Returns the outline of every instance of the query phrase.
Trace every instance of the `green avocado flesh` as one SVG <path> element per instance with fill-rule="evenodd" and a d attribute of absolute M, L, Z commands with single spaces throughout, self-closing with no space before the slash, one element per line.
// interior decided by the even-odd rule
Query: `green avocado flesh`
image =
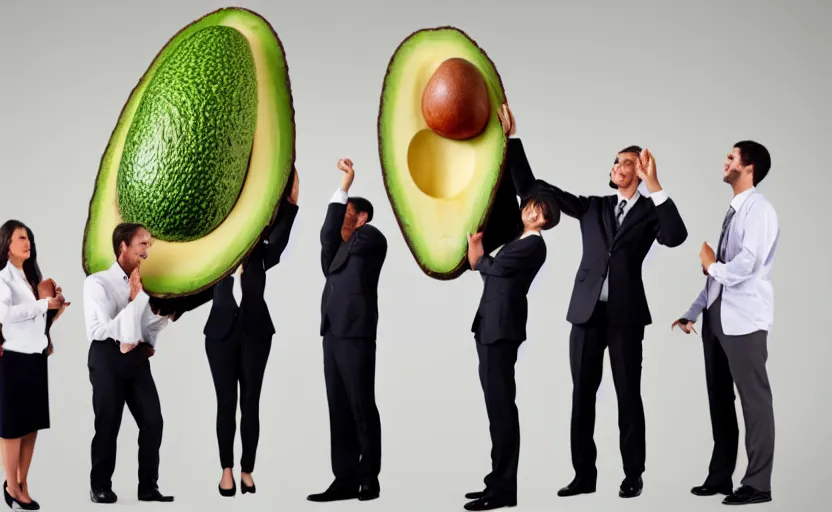
<path fill-rule="evenodd" d="M 210 13 L 182 29 L 161 50 L 128 98 L 102 157 L 88 211 L 83 244 L 83 264 L 86 275 L 106 269 L 116 260 L 112 244 L 112 231 L 120 222 L 141 222 L 150 232 L 154 241 L 140 270 L 145 291 L 156 297 L 169 298 L 190 295 L 206 289 L 234 271 L 274 219 L 294 166 L 296 133 L 293 102 L 285 54 L 281 42 L 267 20 L 244 8 L 226 8 Z"/>
<path fill-rule="evenodd" d="M 131 124 L 124 147 L 118 177 L 118 203 L 123 220 L 142 223 L 159 239 L 167 241 L 190 241 L 208 234 L 222 222 L 233 207 L 245 181 L 257 120 L 257 83 L 252 52 L 245 37 L 232 27 L 215 26 L 202 29 L 189 36 L 158 69 L 149 83 Z"/>
<path fill-rule="evenodd" d="M 462 31 L 453 27 L 418 30 L 403 41 L 390 60 L 383 86 L 378 123 L 379 154 L 386 191 L 402 233 L 416 262 L 425 274 L 435 279 L 450 280 L 462 274 L 467 268 L 467 235 L 481 230 L 488 218 L 503 171 L 506 147 L 506 139 L 496 112 L 506 100 L 501 79 L 493 63 L 481 48 Z M 422 92 L 437 68 L 446 60 L 454 57 L 465 59 L 478 68 L 487 82 L 492 112 L 484 131 L 472 139 L 455 140 L 441 136 L 429 128 L 421 113 Z"/>

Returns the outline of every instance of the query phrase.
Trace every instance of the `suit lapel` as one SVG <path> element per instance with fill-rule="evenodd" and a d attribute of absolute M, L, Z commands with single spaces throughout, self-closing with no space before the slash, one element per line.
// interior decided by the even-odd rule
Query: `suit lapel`
<path fill-rule="evenodd" d="M 613 242 L 617 242 L 625 234 L 642 220 L 650 211 L 649 205 L 646 198 L 642 196 L 636 202 L 624 218 L 621 225 L 616 232 L 614 237 Z"/>
<path fill-rule="evenodd" d="M 330 273 L 336 271 L 343 266 L 347 259 L 351 245 L 354 243 L 355 235 L 354 233 L 353 235 L 347 243 L 341 243 L 334 257 L 329 269 Z"/>

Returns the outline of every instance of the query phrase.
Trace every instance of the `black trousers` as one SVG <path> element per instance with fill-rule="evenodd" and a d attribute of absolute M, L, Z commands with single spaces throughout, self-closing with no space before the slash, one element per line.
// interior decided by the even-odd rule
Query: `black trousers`
<path fill-rule="evenodd" d="M 260 424 L 259 416 L 261 391 L 272 342 L 271 337 L 256 339 L 246 336 L 243 331 L 241 322 L 237 321 L 227 338 L 206 337 L 205 347 L 215 389 L 217 405 L 216 414 L 216 430 L 221 468 L 234 468 L 234 443 L 237 422 L 236 418 L 239 384 L 240 430 L 242 445 L 241 472 L 253 473 L 259 440 Z"/>
<path fill-rule="evenodd" d="M 324 371 L 330 420 L 331 460 L 333 473 L 337 482 L 346 486 L 361 485 L 377 488 L 381 464 L 381 430 L 380 417 L 375 398 L 375 379 L 376 341 L 372 339 L 341 339 L 327 331 L 323 338 Z"/>
<path fill-rule="evenodd" d="M 602 379 L 604 352 L 608 347 L 611 367 L 618 405 L 619 442 L 625 477 L 631 480 L 637 480 L 645 470 L 646 447 L 645 432 L 645 418 L 641 392 L 643 326 L 609 326 L 607 311 L 607 303 L 599 301 L 589 321 L 580 325 L 573 325 L 570 337 L 570 362 L 573 384 L 571 430 L 572 463 L 577 476 L 593 481 L 597 476 L 596 460 L 597 451 L 594 439 L 596 396 Z"/>
<path fill-rule="evenodd" d="M 516 401 L 515 365 L 520 343 L 511 341 L 501 340 L 491 344 L 476 343 L 479 365 L 479 376 L 484 396 L 489 423 L 489 428 L 492 446 L 491 452 L 492 470 L 484 479 L 485 485 L 491 492 L 515 498 L 517 494 L 517 479 L 520 450 L 520 432 L 519 417 Z"/>
<path fill-rule="evenodd" d="M 766 367 L 767 357 L 767 331 L 760 330 L 743 335 L 726 335 L 723 331 L 721 309 L 722 301 L 721 294 L 704 314 L 702 334 L 710 414 L 714 444 L 706 484 L 714 486 L 732 484 L 738 454 L 739 432 L 735 403 L 734 384 L 739 392 L 745 426 L 745 445 L 748 458 L 748 466 L 741 483 L 762 491 L 770 491 L 775 439 L 775 428 L 772 393 Z"/>
<path fill-rule="evenodd" d="M 111 479 L 115 469 L 118 436 L 125 404 L 127 405 L 138 427 L 138 491 L 152 490 L 157 488 L 160 449 L 163 430 L 163 421 L 159 398 L 148 358 L 140 345 L 127 354 L 122 354 L 117 343 L 111 340 L 91 342 L 88 356 L 89 376 L 93 391 L 94 428 L 95 432 L 91 445 L 91 463 L 90 481 L 92 490 L 111 490 Z"/>

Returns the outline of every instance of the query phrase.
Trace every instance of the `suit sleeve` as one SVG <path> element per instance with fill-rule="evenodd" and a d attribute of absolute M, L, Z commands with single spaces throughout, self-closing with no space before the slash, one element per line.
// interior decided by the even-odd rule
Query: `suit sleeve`
<path fill-rule="evenodd" d="M 546 257 L 545 246 L 542 240 L 529 237 L 524 243 L 520 243 L 509 251 L 504 253 L 500 251 L 496 258 L 486 254 L 481 257 L 476 263 L 474 270 L 478 271 L 483 275 L 494 277 L 508 277 L 522 270 L 542 264 L 541 260 Z"/>
<path fill-rule="evenodd" d="M 554 196 L 561 210 L 564 214 L 574 218 L 581 218 L 590 208 L 590 198 L 583 196 L 578 196 L 564 191 L 559 188 L 544 181 L 535 178 L 525 153 L 522 142 L 519 138 L 510 138 L 508 142 L 506 161 L 513 183 L 518 194 L 521 198 L 525 198 L 541 189 L 549 192 Z"/>
<path fill-rule="evenodd" d="M 681 245 L 687 239 L 688 233 L 684 222 L 675 204 L 671 199 L 661 196 L 661 200 L 654 200 L 657 204 L 656 209 L 659 225 L 656 240 L 658 243 L 667 247 L 676 247 Z"/>
<path fill-rule="evenodd" d="M 387 241 L 385 236 L 379 231 L 372 226 L 366 225 L 358 229 L 355 234 L 356 238 L 350 248 L 350 255 L 363 256 L 371 255 L 387 248 Z"/>
<path fill-rule="evenodd" d="M 173 321 L 178 320 L 182 315 L 195 309 L 212 300 L 216 285 L 193 295 L 169 299 L 159 299 L 152 296 L 149 300 L 149 305 L 152 311 L 161 316 L 174 315 Z"/>
<path fill-rule="evenodd" d="M 267 270 L 278 264 L 282 254 L 289 242 L 291 231 L 299 209 L 297 205 L 284 200 L 279 209 L 276 219 L 267 236 L 263 241 L 264 249 L 264 269 Z"/>
<path fill-rule="evenodd" d="M 337 190 L 328 206 L 324 222 L 320 232 L 321 250 L 321 263 L 324 276 L 328 275 L 330 266 L 340 245 L 343 241 L 341 237 L 341 230 L 346 211 L 347 195 L 345 191 Z"/>

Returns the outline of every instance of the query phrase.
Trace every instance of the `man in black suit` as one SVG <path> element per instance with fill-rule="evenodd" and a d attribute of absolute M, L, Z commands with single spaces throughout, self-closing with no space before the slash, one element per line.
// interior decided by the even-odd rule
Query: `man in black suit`
<path fill-rule="evenodd" d="M 525 155 L 521 140 L 509 139 L 507 164 L 512 170 L 516 190 L 521 194 L 535 186 L 544 188 L 554 194 L 562 212 L 580 222 L 584 252 L 576 276 L 566 319 L 573 325 L 570 337 L 570 361 L 573 383 L 571 434 L 572 463 L 576 474 L 572 482 L 557 492 L 560 497 L 595 492 L 597 475 L 594 436 L 596 395 L 602 378 L 604 351 L 609 347 L 611 367 L 618 401 L 620 444 L 625 476 L 618 495 L 624 498 L 640 496 L 643 485 L 642 476 L 645 469 L 645 420 L 641 394 L 642 342 L 645 328 L 652 321 L 641 276 L 643 261 L 655 240 L 667 247 L 678 247 L 687 239 L 687 229 L 674 203 L 662 189 L 657 177 L 655 161 L 649 151 L 631 145 L 618 153 L 609 177 L 611 186 L 618 193 L 605 196 L 576 196 L 544 181 L 535 179 Z M 641 198 L 637 187 L 642 180 L 650 193 L 649 199 Z M 514 128 L 514 118 L 505 105 L 501 114 Z"/>
<path fill-rule="evenodd" d="M 320 334 L 323 338 L 324 371 L 330 420 L 331 462 L 335 479 L 326 491 L 308 496 L 308 501 L 321 502 L 358 498 L 363 501 L 377 498 L 380 492 L 379 477 L 381 461 L 381 425 L 375 398 L 375 370 L 378 305 L 377 291 L 380 273 L 387 254 L 386 236 L 369 223 L 373 217 L 373 205 L 364 198 L 347 196 L 354 177 L 353 162 L 347 158 L 338 161 L 338 168 L 344 173 L 340 186 L 329 204 L 321 232 L 321 265 L 326 281 L 322 297 Z"/>
<path fill-rule="evenodd" d="M 520 345 L 525 341 L 528 310 L 527 294 L 534 279 L 546 260 L 547 248 L 540 231 L 554 228 L 560 221 L 560 211 L 553 195 L 537 187 L 521 197 L 522 227 L 513 240 L 505 244 L 495 257 L 485 254 L 482 241 L 483 233 L 469 235 L 468 258 L 472 269 L 481 273 L 484 285 L 481 299 L 471 328 L 475 338 L 479 362 L 479 377 L 484 394 L 492 444 L 492 471 L 484 478 L 485 490 L 466 494 L 466 498 L 473 500 L 465 505 L 465 509 L 474 511 L 487 510 L 517 505 L 517 477 L 520 447 L 520 427 L 516 402 L 515 365 Z M 504 130 L 509 134 L 509 127 L 504 123 Z"/>
<path fill-rule="evenodd" d="M 256 245 L 240 265 L 239 273 L 225 277 L 214 286 L 192 296 L 159 302 L 164 312 L 192 310 L 213 299 L 208 319 L 204 327 L 205 346 L 216 394 L 217 405 L 216 430 L 220 461 L 223 472 L 218 489 L 222 496 L 236 495 L 236 483 L 233 477 L 233 449 L 237 423 L 238 389 L 239 384 L 240 428 L 242 445 L 241 472 L 241 487 L 243 494 L 256 491 L 252 476 L 260 433 L 259 410 L 262 385 L 275 329 L 264 297 L 267 271 L 279 263 L 282 254 L 288 244 L 292 228 L 299 209 L 297 205 L 299 187 L 297 170 L 292 170 L 291 186 L 287 188 L 275 218 Z"/>

